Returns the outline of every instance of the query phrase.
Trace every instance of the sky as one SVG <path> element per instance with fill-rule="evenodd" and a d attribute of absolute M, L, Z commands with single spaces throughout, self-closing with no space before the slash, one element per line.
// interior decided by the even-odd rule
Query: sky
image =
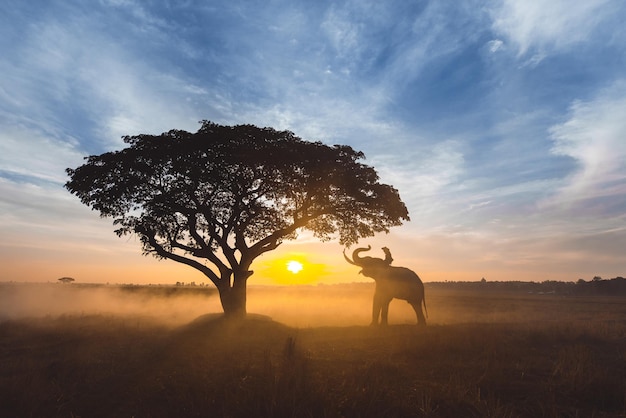
<path fill-rule="evenodd" d="M 365 153 L 365 163 L 376 168 L 383 182 L 398 188 L 412 221 L 359 243 L 372 246 L 371 256 L 382 256 L 381 246 L 390 247 L 396 265 L 413 268 L 424 281 L 572 280 L 626 276 L 626 26 L 626 3 L 620 0 L 552 0 L 384 1 L 191 1 L 78 0 L 38 1 L 4 0 L 0 8 L 0 281 L 53 281 L 68 275 L 80 282 L 144 283 L 206 282 L 201 274 L 186 266 L 142 256 L 138 237 L 116 237 L 110 219 L 102 219 L 64 189 L 66 167 L 79 167 L 84 157 L 123 148 L 122 135 L 156 134 L 176 128 L 196 132 L 202 119 L 228 125 L 247 123 L 290 130 L 303 139 L 348 145 Z M 356 268 L 345 263 L 338 242 L 321 243 L 306 233 L 256 260 L 250 284 L 326 284 L 364 280 Z M 305 268 L 296 274 L 285 270 L 289 260 L 299 260 Z"/>

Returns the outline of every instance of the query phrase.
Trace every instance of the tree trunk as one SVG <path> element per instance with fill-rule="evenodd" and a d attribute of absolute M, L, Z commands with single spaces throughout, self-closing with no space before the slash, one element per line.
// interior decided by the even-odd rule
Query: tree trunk
<path fill-rule="evenodd" d="M 243 318 L 246 316 L 247 288 L 247 278 L 252 274 L 247 273 L 242 275 L 235 274 L 234 277 L 232 286 L 226 285 L 218 288 L 221 303 L 226 316 L 231 317 Z"/>

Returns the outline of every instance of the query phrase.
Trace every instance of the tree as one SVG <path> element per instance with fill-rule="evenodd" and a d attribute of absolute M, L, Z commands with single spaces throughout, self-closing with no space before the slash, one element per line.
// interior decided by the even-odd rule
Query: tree
<path fill-rule="evenodd" d="M 252 262 L 261 255 L 276 248 L 285 240 L 295 239 L 299 230 L 307 229 L 323 241 L 338 236 L 340 244 L 349 245 L 409 220 L 408 212 L 395 187 L 380 183 L 375 169 L 359 162 L 365 155 L 346 146 L 305 141 L 290 132 L 248 125 L 226 126 L 204 121 L 196 133 L 174 130 L 158 135 L 124 136 L 124 142 L 130 145 L 124 149 L 86 158 L 86 163 L 75 169 L 66 169 L 70 179 L 64 186 L 103 217 L 113 218 L 117 236 L 136 233 L 140 238 L 144 254 L 176 261 L 192 267 L 203 273 L 218 289 L 222 306 L 226 315 L 246 315 L 246 286 Z"/>

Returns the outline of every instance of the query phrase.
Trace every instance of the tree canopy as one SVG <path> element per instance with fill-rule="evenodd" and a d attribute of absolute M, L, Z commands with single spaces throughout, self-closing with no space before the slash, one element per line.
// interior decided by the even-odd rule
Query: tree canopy
<path fill-rule="evenodd" d="M 362 163 L 364 154 L 347 146 L 305 141 L 291 132 L 246 125 L 224 126 L 205 121 L 196 133 L 174 130 L 158 135 L 127 136 L 123 138 L 128 147 L 117 151 L 86 157 L 86 163 L 75 169 L 66 169 L 70 179 L 64 186 L 102 216 L 113 218 L 118 236 L 135 233 L 140 237 L 144 253 L 186 264 L 200 271 L 214 283 L 219 290 L 225 312 L 245 309 L 245 282 L 252 273 L 249 269 L 253 260 L 264 253 L 275 249 L 285 240 L 295 239 L 298 231 L 306 229 L 323 241 L 337 236 L 341 244 L 350 245 L 409 219 L 408 212 L 396 189 L 380 182 L 376 170 Z"/>

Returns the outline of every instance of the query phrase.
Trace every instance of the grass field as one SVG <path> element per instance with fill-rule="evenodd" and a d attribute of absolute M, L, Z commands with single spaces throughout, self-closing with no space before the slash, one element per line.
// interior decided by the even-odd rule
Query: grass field
<path fill-rule="evenodd" d="M 251 314 L 245 322 L 229 322 L 220 317 L 217 295 L 208 289 L 183 289 L 150 287 L 128 289 L 66 285 L 0 285 L 0 417 L 460 417 L 626 417 L 626 298 L 543 295 L 517 292 L 485 293 L 426 286 L 430 326 L 423 328 L 414 327 L 415 317 L 407 303 L 392 301 L 389 327 L 368 327 L 372 287 L 365 285 L 250 289 L 248 305 Z"/>

